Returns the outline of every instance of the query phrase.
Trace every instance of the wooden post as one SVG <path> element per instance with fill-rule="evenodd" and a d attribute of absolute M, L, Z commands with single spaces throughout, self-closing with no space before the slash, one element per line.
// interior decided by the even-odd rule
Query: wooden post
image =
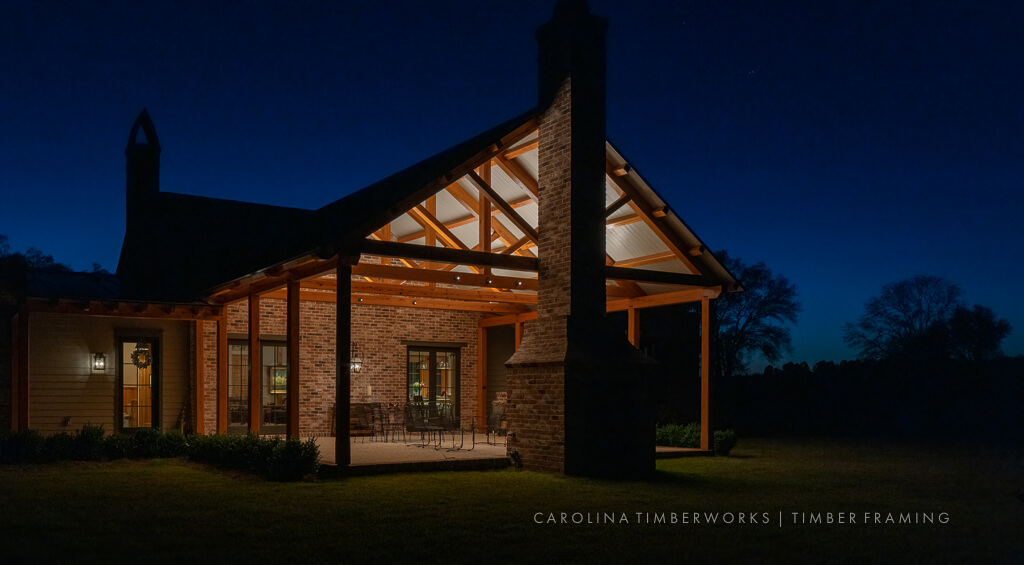
<path fill-rule="evenodd" d="M 217 433 L 225 435 L 228 431 L 228 361 L 227 305 L 225 306 L 223 315 L 217 319 L 217 419 Z"/>
<path fill-rule="evenodd" d="M 640 332 L 639 311 L 633 307 L 628 307 L 628 340 L 635 348 L 639 349 L 639 336 Z"/>
<path fill-rule="evenodd" d="M 524 327 L 524 322 L 520 321 L 516 321 L 514 326 L 515 330 L 515 350 L 519 351 L 518 350 L 520 346 L 522 340 Z"/>
<path fill-rule="evenodd" d="M 300 367 L 300 280 L 289 280 L 287 284 L 287 400 L 286 408 L 287 422 L 287 437 L 296 439 L 300 437 L 299 416 L 299 389 Z"/>
<path fill-rule="evenodd" d="M 261 374 L 262 368 L 260 342 L 260 297 L 256 294 L 250 294 L 248 305 L 249 356 L 250 379 L 249 384 L 250 407 L 249 420 L 250 433 L 259 434 L 262 408 Z"/>
<path fill-rule="evenodd" d="M 340 262 L 337 268 L 336 332 L 336 400 L 335 417 L 336 425 L 335 448 L 335 463 L 340 466 L 347 466 L 351 464 L 350 425 L 351 394 L 350 357 L 351 329 L 351 266 Z"/>
<path fill-rule="evenodd" d="M 11 369 L 11 427 L 12 431 L 20 431 L 28 428 L 28 349 L 29 345 L 28 324 L 28 312 L 24 308 L 12 317 Z"/>
<path fill-rule="evenodd" d="M 487 329 L 484 327 L 478 327 L 478 396 L 477 427 L 482 431 L 486 431 L 487 419 Z"/>
<path fill-rule="evenodd" d="M 492 230 L 491 221 L 491 202 L 480 193 L 478 197 L 479 219 L 478 217 L 479 229 L 479 241 L 480 251 L 487 253 L 491 253 L 491 234 Z M 491 182 L 491 163 L 489 162 L 479 168 L 479 175 L 486 182 Z M 491 275 L 491 267 L 485 267 L 484 272 L 485 275 Z"/>
<path fill-rule="evenodd" d="M 194 360 L 196 380 L 195 385 L 195 410 L 193 411 L 196 420 L 194 429 L 197 434 L 205 434 L 204 417 L 204 363 L 205 359 L 204 350 L 204 322 L 201 320 L 196 320 L 194 324 L 195 340 L 196 347 Z"/>
<path fill-rule="evenodd" d="M 30 418 L 29 405 L 30 395 L 29 372 L 30 334 L 29 312 L 24 308 L 19 315 L 19 348 L 18 352 L 19 362 L 19 373 L 18 377 L 20 381 L 19 410 L 19 430 L 25 430 L 29 429 Z"/>
<path fill-rule="evenodd" d="M 708 298 L 701 298 L 701 313 L 702 317 L 701 328 L 701 429 L 700 448 L 708 451 L 711 447 L 710 436 L 709 397 L 710 355 L 710 306 Z"/>

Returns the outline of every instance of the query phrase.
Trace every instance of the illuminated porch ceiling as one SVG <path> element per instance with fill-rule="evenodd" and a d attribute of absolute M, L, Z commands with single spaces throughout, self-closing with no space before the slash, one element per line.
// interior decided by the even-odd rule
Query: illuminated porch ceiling
<path fill-rule="evenodd" d="M 416 193 L 421 199 L 407 200 L 405 207 L 392 208 L 353 245 L 359 249 L 357 262 L 352 255 L 342 260 L 353 263 L 352 303 L 483 311 L 497 314 L 526 313 L 536 310 L 538 217 L 538 134 L 534 118 Z M 709 295 L 706 291 L 737 290 L 736 281 L 715 259 L 697 237 L 608 142 L 606 146 L 606 274 L 609 309 L 619 309 L 627 301 L 642 298 L 651 305 L 698 300 Z M 207 299 L 218 305 L 245 298 L 251 293 L 284 298 L 287 280 L 300 280 L 302 300 L 336 301 L 333 271 L 339 257 L 324 258 L 311 253 L 210 290 Z"/>

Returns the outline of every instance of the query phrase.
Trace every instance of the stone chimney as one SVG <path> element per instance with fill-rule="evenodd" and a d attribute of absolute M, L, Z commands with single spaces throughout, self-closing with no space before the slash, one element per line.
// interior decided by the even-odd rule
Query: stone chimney
<path fill-rule="evenodd" d="M 538 29 L 539 57 L 539 100 L 543 111 L 539 128 L 539 257 L 538 320 L 525 325 L 521 346 L 506 364 L 509 392 L 510 450 L 516 449 L 525 468 L 576 475 L 630 477 L 648 474 L 654 471 L 654 431 L 647 400 L 648 386 L 639 369 L 644 363 L 621 332 L 612 332 L 606 323 L 605 262 L 605 44 L 606 20 L 590 13 L 585 0 L 560 0 L 550 21 Z"/>

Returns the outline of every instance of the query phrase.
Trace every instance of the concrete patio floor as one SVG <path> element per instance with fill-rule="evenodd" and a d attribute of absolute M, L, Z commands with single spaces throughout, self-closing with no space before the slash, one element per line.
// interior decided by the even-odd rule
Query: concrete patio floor
<path fill-rule="evenodd" d="M 471 436 L 467 433 L 462 449 L 452 450 L 452 440 L 446 437 L 442 449 L 435 449 L 433 445 L 419 447 L 419 438 L 408 443 L 401 440 L 395 441 L 373 441 L 369 438 L 356 437 L 350 438 L 352 466 L 439 462 L 473 460 L 508 459 L 503 438 L 499 438 L 500 442 L 496 445 L 486 443 L 484 434 L 477 434 L 475 445 Z M 320 437 L 316 439 L 320 450 L 322 464 L 335 465 L 335 437 Z"/>

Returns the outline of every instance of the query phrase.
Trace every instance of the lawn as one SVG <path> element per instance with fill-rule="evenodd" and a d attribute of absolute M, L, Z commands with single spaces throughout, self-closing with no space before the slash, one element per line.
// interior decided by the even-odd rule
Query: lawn
<path fill-rule="evenodd" d="M 816 442 L 742 440 L 731 457 L 661 460 L 657 481 L 618 483 L 513 471 L 407 474 L 285 484 L 214 470 L 181 460 L 126 461 L 0 467 L 0 563 L 68 561 L 197 562 L 526 562 L 794 562 L 1024 562 L 1024 449 L 1017 447 L 987 448 L 883 442 Z M 930 515 L 935 523 L 900 524 L 901 513 L 919 523 Z M 717 524 L 706 523 L 717 512 Z M 896 523 L 884 523 L 890 513 Z"/>

